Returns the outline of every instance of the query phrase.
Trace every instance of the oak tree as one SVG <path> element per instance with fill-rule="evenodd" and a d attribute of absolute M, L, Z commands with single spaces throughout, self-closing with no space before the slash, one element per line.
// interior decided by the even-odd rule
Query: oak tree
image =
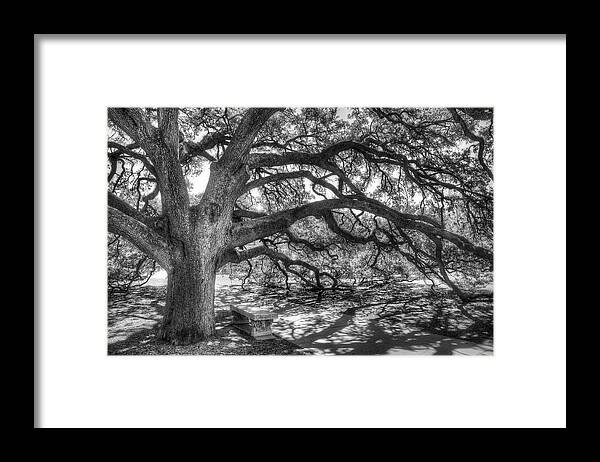
<path fill-rule="evenodd" d="M 334 108 L 108 108 L 108 232 L 130 242 L 150 260 L 161 266 L 168 275 L 165 313 L 160 327 L 161 338 L 179 344 L 193 343 L 215 334 L 214 292 L 216 272 L 225 265 L 267 258 L 288 283 L 290 277 L 318 290 L 334 289 L 344 282 L 344 272 L 336 262 L 358 245 L 370 250 L 369 266 L 394 272 L 394 261 L 407 262 L 426 278 L 447 284 L 462 301 L 476 296 L 466 282 L 493 268 L 493 112 L 486 108 L 358 108 L 341 110 Z M 198 193 L 194 179 L 208 168 L 209 176 L 204 190 Z"/>

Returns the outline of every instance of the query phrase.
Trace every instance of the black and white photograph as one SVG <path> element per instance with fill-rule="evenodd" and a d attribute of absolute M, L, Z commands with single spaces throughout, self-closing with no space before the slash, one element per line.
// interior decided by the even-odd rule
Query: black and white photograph
<path fill-rule="evenodd" d="M 566 428 L 566 34 L 239 34 L 34 34 L 34 428 L 200 428 L 251 429 L 324 428 Z"/>
<path fill-rule="evenodd" d="M 108 189 L 108 354 L 358 355 L 401 354 L 438 355 L 489 355 L 493 353 L 493 108 L 372 108 L 350 107 L 294 108 L 209 108 L 109 108 L 107 155 Z"/>

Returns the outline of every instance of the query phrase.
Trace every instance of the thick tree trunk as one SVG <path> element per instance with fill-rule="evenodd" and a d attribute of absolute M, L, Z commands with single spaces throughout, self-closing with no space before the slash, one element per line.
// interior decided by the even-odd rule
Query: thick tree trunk
<path fill-rule="evenodd" d="M 189 255 L 184 259 L 174 266 L 168 275 L 167 297 L 165 311 L 160 331 L 160 338 L 178 345 L 188 345 L 209 338 L 215 334 L 214 299 L 215 287 L 216 267 L 213 259 L 205 258 L 201 255 Z"/>
<path fill-rule="evenodd" d="M 159 108 L 157 112 L 158 129 L 144 111 L 124 108 L 109 108 L 109 117 L 146 152 L 151 163 L 149 170 L 155 177 L 159 188 L 163 215 L 159 232 L 133 207 L 109 194 L 109 229 L 124 235 L 142 250 L 168 268 L 168 287 L 165 313 L 160 331 L 160 337 L 176 344 L 191 344 L 215 335 L 214 297 L 217 260 L 230 245 L 232 217 L 234 205 L 250 175 L 245 163 L 253 141 L 261 127 L 277 109 L 273 108 L 255 108 L 247 110 L 239 123 L 227 148 L 219 160 L 211 163 L 209 180 L 200 202 L 191 207 L 180 156 L 180 132 L 178 126 L 178 110 L 174 108 Z"/>

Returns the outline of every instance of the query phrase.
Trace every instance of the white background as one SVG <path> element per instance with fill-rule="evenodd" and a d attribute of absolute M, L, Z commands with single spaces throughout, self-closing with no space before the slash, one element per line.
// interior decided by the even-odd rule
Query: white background
<path fill-rule="evenodd" d="M 557 427 L 566 426 L 566 294 L 565 281 L 566 43 L 564 37 L 537 39 L 359 38 L 349 39 L 265 39 L 231 38 L 109 39 L 37 37 L 37 126 L 39 260 L 40 268 L 38 317 L 39 407 L 37 426 L 49 427 L 240 427 L 506 427 Z M 106 233 L 106 106 L 491 106 L 495 107 L 495 354 L 491 357 L 420 357 L 414 356 L 300 357 L 149 357 L 107 356 Z"/>

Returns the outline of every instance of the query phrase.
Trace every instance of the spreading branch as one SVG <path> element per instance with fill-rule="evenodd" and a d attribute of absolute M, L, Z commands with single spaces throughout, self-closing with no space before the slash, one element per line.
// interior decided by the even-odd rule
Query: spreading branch
<path fill-rule="evenodd" d="M 241 246 L 276 233 L 285 231 L 295 222 L 309 216 L 323 217 L 325 212 L 338 209 L 348 209 L 361 210 L 383 218 L 388 219 L 400 228 L 419 231 L 428 236 L 434 236 L 450 241 L 458 247 L 490 262 L 493 262 L 493 255 L 491 251 L 472 243 L 464 237 L 444 229 L 437 223 L 429 217 L 410 214 L 400 212 L 375 200 L 364 197 L 357 197 L 351 198 L 347 197 L 342 199 L 331 199 L 313 202 L 288 210 L 272 214 L 268 216 L 242 222 L 234 225 L 234 233 L 236 237 L 233 245 Z"/>
<path fill-rule="evenodd" d="M 145 224 L 116 208 L 108 206 L 108 231 L 124 237 L 141 251 L 150 256 L 160 264 L 165 270 L 169 271 L 171 267 L 171 263 L 168 245 L 164 238 Z"/>

